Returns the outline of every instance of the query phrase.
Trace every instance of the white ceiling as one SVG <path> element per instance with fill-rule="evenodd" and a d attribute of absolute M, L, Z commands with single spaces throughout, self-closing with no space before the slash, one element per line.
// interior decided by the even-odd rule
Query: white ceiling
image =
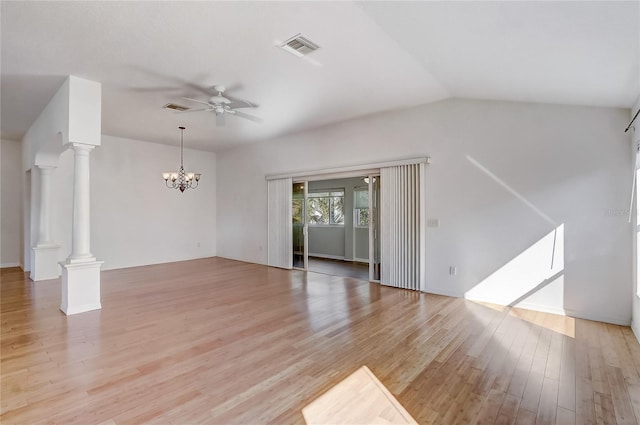
<path fill-rule="evenodd" d="M 103 83 L 103 134 L 170 144 L 179 144 L 178 125 L 186 125 L 185 146 L 211 150 L 257 141 L 381 111 L 408 107 L 453 97 L 542 102 L 629 108 L 640 93 L 640 10 L 638 1 L 616 2 L 234 2 L 1 2 L 1 138 L 19 140 L 69 73 Z M 218 84 L 243 86 L 230 94 L 259 103 L 259 108 L 248 112 L 263 119 L 260 124 L 230 116 L 225 127 L 215 126 L 215 116 L 209 113 L 178 114 L 160 108 L 169 101 L 192 106 L 180 96 L 203 96 L 187 86 L 189 82 L 207 86 Z M 276 44 L 300 32 L 322 47 L 304 60 L 277 49 Z"/>

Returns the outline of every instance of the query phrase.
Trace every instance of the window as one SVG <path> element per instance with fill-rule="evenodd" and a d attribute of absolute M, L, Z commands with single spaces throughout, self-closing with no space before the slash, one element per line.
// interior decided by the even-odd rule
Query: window
<path fill-rule="evenodd" d="M 293 198 L 292 201 L 292 216 L 293 224 L 302 224 L 303 212 L 303 207 L 304 199 L 299 199 Z"/>
<path fill-rule="evenodd" d="M 312 192 L 308 194 L 308 204 L 309 224 L 330 225 L 344 225 L 344 189 L 333 189 L 322 192 Z"/>
<path fill-rule="evenodd" d="M 292 203 L 292 214 L 293 224 L 303 224 L 304 204 L 304 185 L 296 183 L 293 184 Z"/>
<path fill-rule="evenodd" d="M 368 189 L 355 189 L 354 192 L 354 222 L 356 227 L 369 227 L 369 194 Z"/>

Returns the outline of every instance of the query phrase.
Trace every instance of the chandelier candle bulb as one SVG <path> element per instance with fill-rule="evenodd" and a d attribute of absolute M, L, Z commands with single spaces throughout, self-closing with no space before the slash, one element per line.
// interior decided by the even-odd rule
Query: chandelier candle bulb
<path fill-rule="evenodd" d="M 179 189 L 181 193 L 190 188 L 195 189 L 198 185 L 201 173 L 185 172 L 183 164 L 183 136 L 185 127 L 181 126 L 179 128 L 181 132 L 181 144 L 180 148 L 181 158 L 180 168 L 178 172 L 171 173 L 163 172 L 162 175 L 166 185 L 168 188 Z M 169 178 L 171 179 L 171 183 L 169 182 Z"/>

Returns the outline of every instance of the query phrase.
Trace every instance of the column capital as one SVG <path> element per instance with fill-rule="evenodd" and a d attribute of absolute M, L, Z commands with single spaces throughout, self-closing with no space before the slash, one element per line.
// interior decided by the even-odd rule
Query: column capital
<path fill-rule="evenodd" d="M 87 155 L 96 147 L 93 145 L 86 144 L 80 143 L 76 143 L 74 142 L 70 144 L 76 155 Z"/>
<path fill-rule="evenodd" d="M 50 172 L 56 168 L 57 168 L 56 166 L 48 165 L 36 165 L 36 167 L 41 171 L 39 172 L 45 173 Z"/>

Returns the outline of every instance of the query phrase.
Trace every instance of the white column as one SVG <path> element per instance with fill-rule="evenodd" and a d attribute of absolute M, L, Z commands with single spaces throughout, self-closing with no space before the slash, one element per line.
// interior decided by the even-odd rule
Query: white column
<path fill-rule="evenodd" d="M 59 246 L 54 243 L 52 237 L 52 233 L 51 176 L 55 167 L 38 165 L 37 181 L 39 190 L 39 201 L 37 207 L 34 211 L 36 215 L 38 224 L 38 235 L 36 243 L 31 250 L 31 265 L 30 278 L 34 281 L 38 281 L 54 279 L 60 276 L 60 268 L 58 264 L 58 254 Z"/>
<path fill-rule="evenodd" d="M 102 262 L 95 260 L 90 251 L 90 168 L 89 155 L 94 146 L 72 142 L 74 153 L 73 211 L 72 238 L 72 251 L 66 262 L 62 262 L 62 273 L 61 310 L 68 315 L 101 309 L 100 292 L 100 269 Z"/>
<path fill-rule="evenodd" d="M 40 177 L 40 203 L 39 226 L 39 230 L 37 246 L 53 245 L 51 234 L 52 221 L 51 218 L 51 177 L 54 167 L 48 166 L 38 166 Z"/>
<path fill-rule="evenodd" d="M 73 209 L 72 240 L 72 251 L 68 259 L 70 263 L 90 261 L 96 261 L 90 251 L 90 160 L 89 155 L 94 146 L 76 143 L 72 143 L 74 154 Z"/>

